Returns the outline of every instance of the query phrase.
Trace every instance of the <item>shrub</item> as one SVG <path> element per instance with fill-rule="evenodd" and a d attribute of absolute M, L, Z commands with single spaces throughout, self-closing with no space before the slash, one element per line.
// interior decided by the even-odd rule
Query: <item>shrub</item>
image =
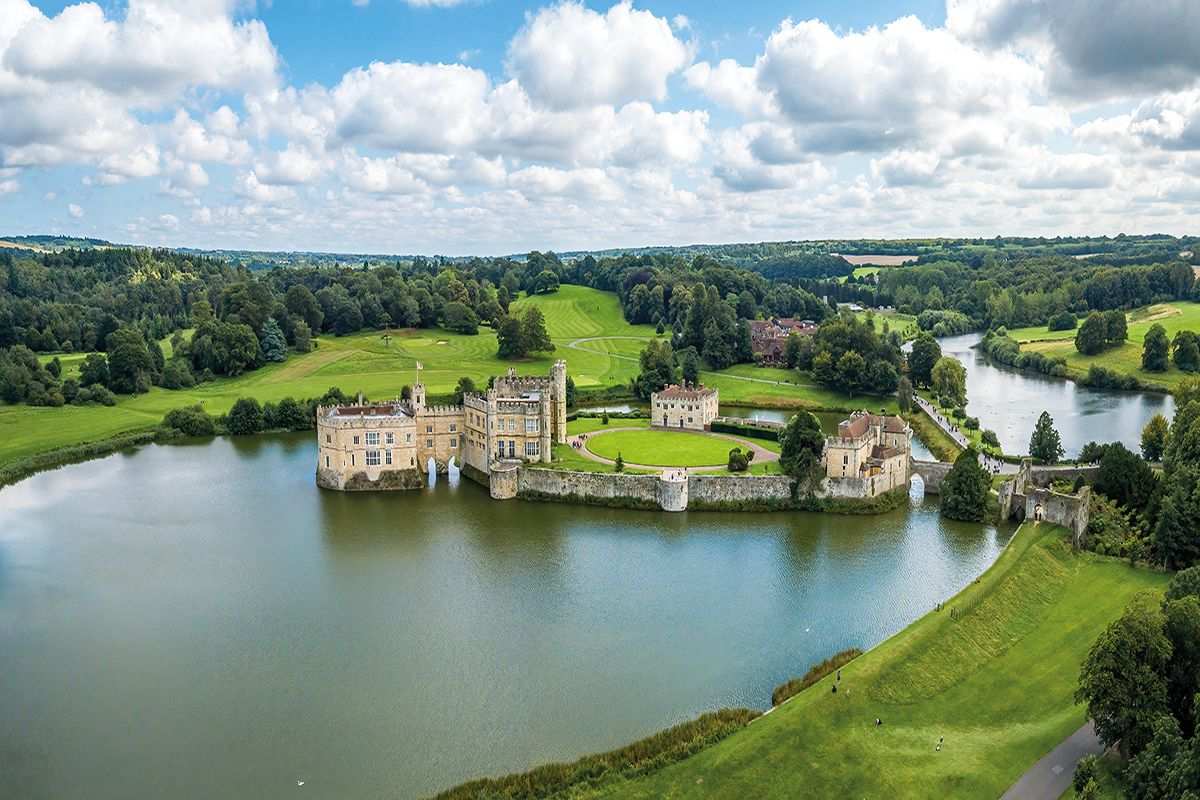
<path fill-rule="evenodd" d="M 730 472 L 743 472 L 748 469 L 754 454 L 753 450 L 748 450 L 744 452 L 739 448 L 735 447 L 729 451 L 727 467 Z"/>
<path fill-rule="evenodd" d="M 759 716 L 758 712 L 746 709 L 723 709 L 673 727 L 613 751 L 587 756 L 570 763 L 545 764 L 527 772 L 471 781 L 436 795 L 436 800 L 472 800 L 476 798 L 538 798 L 571 796 L 575 788 L 593 787 L 609 779 L 634 777 L 646 774 L 682 760 L 734 733 Z"/>
<path fill-rule="evenodd" d="M 247 435 L 260 432 L 263 428 L 264 422 L 263 411 L 257 400 L 250 398 L 241 398 L 235 402 L 226 419 L 226 427 L 231 435 Z"/>
<path fill-rule="evenodd" d="M 1055 331 L 1074 330 L 1077 326 L 1077 320 L 1075 316 L 1066 310 L 1051 317 L 1048 326 L 1048 330 Z"/>
<path fill-rule="evenodd" d="M 989 429 L 983 431 L 981 435 L 981 440 L 983 444 L 993 447 L 998 448 L 1000 447 L 998 436 L 995 431 Z"/>
<path fill-rule="evenodd" d="M 969 430 L 978 430 L 980 427 L 980 423 L 979 418 L 968 416 L 964 420 L 964 426 Z"/>
<path fill-rule="evenodd" d="M 772 706 L 776 706 L 802 691 L 861 655 L 863 651 L 857 648 L 852 648 L 842 651 L 813 666 L 800 678 L 794 678 L 776 687 L 772 694 Z"/>
<path fill-rule="evenodd" d="M 166 389 L 175 390 L 193 387 L 196 382 L 191 369 L 190 363 L 182 357 L 173 357 L 164 367 L 161 385 Z"/>
<path fill-rule="evenodd" d="M 164 417 L 163 422 L 165 427 L 176 430 L 188 436 L 211 436 L 216 434 L 215 421 L 198 405 L 170 410 Z"/>

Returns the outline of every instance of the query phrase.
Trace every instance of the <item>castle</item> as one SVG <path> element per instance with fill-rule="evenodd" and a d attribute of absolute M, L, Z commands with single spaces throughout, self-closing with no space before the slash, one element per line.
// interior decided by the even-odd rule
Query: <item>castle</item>
<path fill-rule="evenodd" d="M 317 416 L 318 456 L 317 484 L 325 488 L 341 490 L 421 488 L 431 458 L 438 472 L 445 472 L 452 458 L 459 467 L 485 480 L 497 463 L 551 462 L 553 445 L 566 442 L 566 362 L 559 359 L 546 377 L 518 376 L 512 368 L 484 393 L 466 394 L 462 405 L 426 405 L 426 390 L 420 379 L 420 368 L 409 399 L 384 403 L 318 407 Z"/>
<path fill-rule="evenodd" d="M 842 487 L 840 495 L 853 487 L 860 496 L 871 498 L 908 484 L 912 430 L 902 417 L 858 411 L 839 423 L 838 433 L 826 438 L 822 460 L 828 484 L 833 487 Z"/>
<path fill-rule="evenodd" d="M 668 385 L 658 392 L 651 394 L 651 426 L 689 430 L 707 430 L 718 414 L 719 402 L 718 391 L 713 388 L 707 388 L 702 385 Z"/>

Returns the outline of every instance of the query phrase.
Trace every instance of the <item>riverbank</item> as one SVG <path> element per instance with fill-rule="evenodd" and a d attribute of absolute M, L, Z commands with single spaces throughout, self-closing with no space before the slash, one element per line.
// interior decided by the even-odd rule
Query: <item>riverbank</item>
<path fill-rule="evenodd" d="M 1035 761 L 1084 723 L 1084 710 L 1072 700 L 1079 667 L 1091 643 L 1138 590 L 1163 588 L 1167 577 L 1116 560 L 1071 551 L 1064 530 L 1046 525 L 1024 525 L 992 567 L 953 598 L 843 668 L 840 682 L 831 674 L 743 730 L 686 760 L 640 778 L 579 787 L 573 797 L 917 797 L 940 796 L 996 798 Z"/>

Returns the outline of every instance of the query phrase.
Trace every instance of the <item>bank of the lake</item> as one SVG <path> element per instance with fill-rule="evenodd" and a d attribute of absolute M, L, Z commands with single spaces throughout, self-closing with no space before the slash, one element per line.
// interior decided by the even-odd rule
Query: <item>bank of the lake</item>
<path fill-rule="evenodd" d="M 832 651 L 878 643 L 969 583 L 995 559 L 1012 531 L 942 520 L 932 503 L 868 518 L 801 514 L 647 513 L 517 501 L 496 503 L 468 480 L 415 493 L 343 495 L 314 488 L 311 433 L 156 445 L 40 474 L 0 491 L 0 727 L 0 795 L 72 797 L 294 796 L 297 779 L 322 796 L 411 796 L 433 792 L 475 776 L 508 772 L 617 746 L 719 706 L 765 707 L 772 688 Z"/>

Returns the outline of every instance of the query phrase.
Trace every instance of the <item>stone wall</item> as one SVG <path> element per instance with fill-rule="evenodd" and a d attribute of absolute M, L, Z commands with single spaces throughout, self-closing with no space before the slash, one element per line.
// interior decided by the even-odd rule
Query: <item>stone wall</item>
<path fill-rule="evenodd" d="M 689 508 L 694 510 L 713 509 L 750 508 L 757 504 L 768 506 L 789 504 L 792 499 L 793 478 L 783 476 L 757 476 L 701 475 L 689 475 Z"/>
<path fill-rule="evenodd" d="M 622 506 L 638 508 L 660 508 L 660 477 L 656 475 L 634 475 L 611 473 L 572 472 L 557 470 L 522 467 L 518 471 L 516 496 L 523 499 L 538 500 L 561 500 L 589 504 Z"/>
<path fill-rule="evenodd" d="M 318 468 L 316 476 L 316 484 L 322 488 L 345 491 L 385 491 L 421 489 L 425 484 L 425 479 L 417 468 L 403 469 L 388 469 L 379 471 L 373 478 L 365 470 L 346 475 L 344 472 L 332 469 Z"/>

